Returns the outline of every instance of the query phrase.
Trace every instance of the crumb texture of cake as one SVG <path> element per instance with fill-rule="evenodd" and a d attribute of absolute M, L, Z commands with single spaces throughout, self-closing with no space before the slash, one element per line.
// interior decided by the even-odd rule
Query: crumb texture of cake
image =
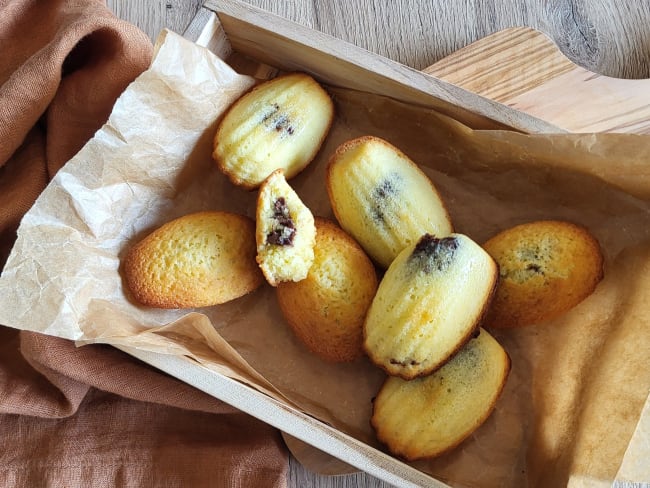
<path fill-rule="evenodd" d="M 492 412 L 507 380 L 511 364 L 509 356 L 499 343 L 485 330 L 481 329 L 479 335 L 470 341 L 446 364 L 433 374 L 409 381 L 396 377 L 388 377 L 374 400 L 371 422 L 378 438 L 394 455 L 409 461 L 436 457 L 456 447 L 485 422 Z"/>
<path fill-rule="evenodd" d="M 327 178 L 327 188 L 331 206 L 340 225 L 360 243 L 373 260 L 385 269 L 403 248 L 413 243 L 426 232 L 442 238 L 454 231 L 445 206 L 435 186 L 416 164 L 398 149 L 386 141 L 375 136 L 364 136 L 346 142 L 339 146 L 328 163 Z"/>
<path fill-rule="evenodd" d="M 546 220 L 521 224 L 505 230 L 488 240 L 483 246 L 498 264 L 500 277 L 496 295 L 487 317 L 485 327 L 510 328 L 530 325 L 556 318 L 577 305 L 592 293 L 604 275 L 604 261 L 598 241 L 586 228 L 566 221 Z"/>
<path fill-rule="evenodd" d="M 334 222 L 316 216 L 316 243 L 314 247 L 315 258 L 306 278 L 302 281 L 280 283 L 276 288 L 278 301 L 283 315 L 298 339 L 312 352 L 328 362 L 343 362 L 352 361 L 362 356 L 363 324 L 368 309 L 378 286 L 378 280 L 373 263 L 358 244 Z"/>
<path fill-rule="evenodd" d="M 299 281 L 305 278 L 314 260 L 314 248 L 316 237 L 316 229 L 313 215 L 284 177 L 282 170 L 275 170 L 264 182 L 259 189 L 256 213 L 256 234 L 257 254 L 256 259 L 268 283 L 274 286 L 283 281 Z"/>
<path fill-rule="evenodd" d="M 477 244 L 464 234 L 454 234 L 440 239 L 426 233 L 415 243 L 404 249 L 392 263 L 382 279 L 367 315 L 364 327 L 364 347 L 370 359 L 390 375 L 399 376 L 406 380 L 429 374 L 445 364 L 475 333 L 493 296 L 497 279 L 497 268 L 493 259 Z"/>
<path fill-rule="evenodd" d="M 234 184 L 249 189 L 256 189 L 275 169 L 283 169 L 286 179 L 292 178 L 306 167 L 316 155 L 330 128 L 334 114 L 334 105 L 328 93 L 315 79 L 305 73 L 290 73 L 269 80 L 258 85 L 235 102 L 225 114 L 216 131 L 213 147 L 213 157 L 219 168 Z"/>
<path fill-rule="evenodd" d="M 131 248 L 123 259 L 122 268 L 125 281 L 134 298 L 143 305 L 160 308 L 190 308 L 210 306 L 224 303 L 249 293 L 261 285 L 264 279 L 255 260 L 255 225 L 252 219 L 238 214 L 216 211 L 204 211 L 183 216 L 161 226 Z"/>

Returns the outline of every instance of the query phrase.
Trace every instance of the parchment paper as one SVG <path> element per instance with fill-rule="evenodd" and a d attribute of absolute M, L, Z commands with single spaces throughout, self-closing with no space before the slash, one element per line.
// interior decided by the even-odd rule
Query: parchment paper
<path fill-rule="evenodd" d="M 422 166 L 442 193 L 456 229 L 480 243 L 498 231 L 517 223 L 544 218 L 567 219 L 587 226 L 600 241 L 606 259 L 605 276 L 593 295 L 564 316 L 548 323 L 511 331 L 491 331 L 512 357 L 512 372 L 494 413 L 481 428 L 453 452 L 433 461 L 414 463 L 417 467 L 455 486 L 556 486 L 613 482 L 624 458 L 634 481 L 649 480 L 647 429 L 636 433 L 633 452 L 627 451 L 650 389 L 650 137 L 627 135 L 526 135 L 505 131 L 475 131 L 433 112 L 376 96 L 329 87 L 336 104 L 337 118 L 317 159 L 291 183 L 315 215 L 333 218 L 323 183 L 326 161 L 338 144 L 357 135 L 373 134 L 389 140 Z M 285 325 L 270 285 L 224 305 L 197 310 L 156 310 L 133 303 L 121 280 L 120 259 L 131 245 L 164 222 L 193 211 L 222 208 L 254 217 L 255 193 L 235 188 L 217 170 L 210 157 L 213 134 L 222 111 L 254 83 L 254 79 L 238 75 L 214 55 L 170 32 L 162 33 L 152 66 L 121 95 L 107 124 L 56 176 L 21 223 L 15 247 L 0 278 L 0 323 L 87 343 L 101 342 L 190 357 L 214 370 L 247 383 L 380 449 L 369 426 L 372 399 L 383 381 L 383 374 L 365 359 L 342 365 L 326 364 L 306 351 Z M 332 463 L 323 462 L 323 469 L 332 472 Z"/>

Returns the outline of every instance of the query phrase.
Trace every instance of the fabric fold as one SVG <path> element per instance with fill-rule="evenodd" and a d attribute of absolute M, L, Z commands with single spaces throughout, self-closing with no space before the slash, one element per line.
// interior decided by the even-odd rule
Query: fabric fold
<path fill-rule="evenodd" d="M 51 486 L 236 486 L 286 487 L 287 451 L 277 430 L 109 346 L 94 345 L 77 348 L 73 342 L 36 333 L 21 332 L 0 325 L 0 434 L 5 445 L 13 448 L 0 450 L 0 485 L 4 487 Z M 137 27 L 115 17 L 102 2 L 91 0 L 58 0 L 43 2 L 16 0 L 0 3 L 0 229 L 0 267 L 4 266 L 21 219 L 54 174 L 81 148 L 107 120 L 116 99 L 133 80 L 149 66 L 153 50 L 151 42 Z"/>

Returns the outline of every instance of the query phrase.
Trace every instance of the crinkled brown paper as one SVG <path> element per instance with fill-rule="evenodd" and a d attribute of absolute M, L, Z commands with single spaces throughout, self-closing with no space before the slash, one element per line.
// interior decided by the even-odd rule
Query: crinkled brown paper
<path fill-rule="evenodd" d="M 323 182 L 326 161 L 338 144 L 357 135 L 373 134 L 389 140 L 425 168 L 445 199 L 456 230 L 482 242 L 501 229 L 534 219 L 567 219 L 587 226 L 600 241 L 605 257 L 605 277 L 591 297 L 557 320 L 517 330 L 492 331 L 512 357 L 512 372 L 494 413 L 474 435 L 450 454 L 415 466 L 455 486 L 540 486 L 608 484 L 615 479 L 640 482 L 650 480 L 649 407 L 633 438 L 650 389 L 650 137 L 629 135 L 526 135 L 505 131 L 474 131 L 436 113 L 379 97 L 329 87 L 337 106 L 337 118 L 318 158 L 291 183 L 316 215 L 332 217 Z M 255 82 L 252 78 L 238 75 L 213 54 L 167 31 L 161 36 L 153 64 L 120 97 L 108 122 L 72 160 L 60 171 L 23 220 L 15 246 L 0 280 L 0 323 L 88 343 L 102 342 L 191 357 L 210 368 L 249 384 L 303 410 L 376 447 L 368 421 L 371 402 L 384 376 L 365 359 L 343 365 L 326 364 L 304 350 L 284 324 L 270 285 L 225 305 L 197 310 L 159 310 L 141 307 L 131 301 L 120 276 L 120 260 L 129 246 L 161 224 L 189 212 L 220 208 L 254 216 L 255 194 L 234 187 L 218 171 L 210 159 L 212 137 L 221 112 Z"/>

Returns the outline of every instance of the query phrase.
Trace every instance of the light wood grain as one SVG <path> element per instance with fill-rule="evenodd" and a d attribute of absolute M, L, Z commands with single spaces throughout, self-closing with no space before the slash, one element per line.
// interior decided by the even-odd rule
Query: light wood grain
<path fill-rule="evenodd" d="M 376 0 L 247 0 L 250 4 L 347 41 L 416 69 L 422 69 L 477 40 L 509 27 L 528 26 L 546 33 L 573 62 L 591 71 L 608 76 L 630 78 L 650 78 L 650 2 L 643 0 L 508 0 L 495 2 L 491 0 L 444 1 L 416 0 L 380 1 Z M 164 26 L 181 33 L 201 4 L 201 0 L 108 0 L 107 5 L 120 17 L 135 23 L 153 39 Z"/>
<path fill-rule="evenodd" d="M 570 132 L 613 132 L 650 133 L 650 79 L 633 80 L 608 77 L 593 73 L 571 62 L 545 34 L 529 28 L 521 27 L 506 29 L 493 34 L 453 53 L 423 71 L 509 106 L 547 121 Z"/>
<path fill-rule="evenodd" d="M 459 49 L 502 29 L 514 26 L 529 26 L 547 33 L 571 61 L 589 70 L 611 76 L 638 78 L 650 78 L 650 2 L 631 0 L 603 0 L 547 1 L 529 0 L 497 2 L 490 0 L 461 1 L 399 0 L 392 2 L 371 0 L 247 0 L 252 4 L 309 27 L 316 29 L 417 69 L 422 69 L 446 57 Z M 135 23 L 153 39 L 163 26 L 182 33 L 202 3 L 196 0 L 160 1 L 132 0 L 108 0 L 107 4 L 120 17 Z M 364 473 L 334 477 L 320 476 L 308 471 L 290 458 L 288 487 L 363 487 L 384 488 L 390 485 Z"/>

